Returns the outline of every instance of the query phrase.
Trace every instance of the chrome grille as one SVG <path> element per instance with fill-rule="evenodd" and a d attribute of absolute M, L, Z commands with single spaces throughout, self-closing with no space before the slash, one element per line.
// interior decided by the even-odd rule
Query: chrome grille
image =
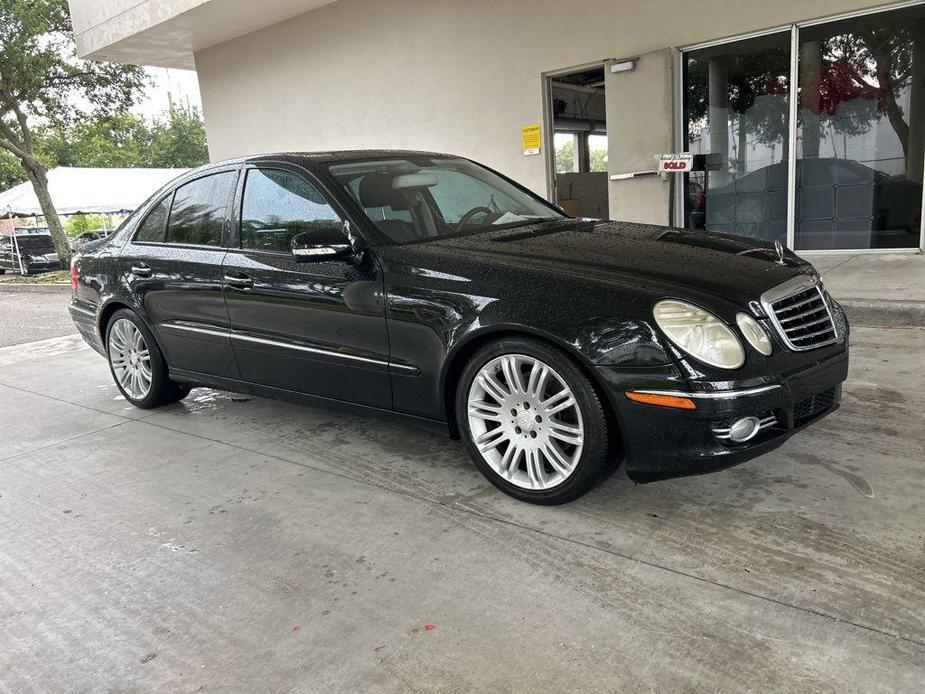
<path fill-rule="evenodd" d="M 769 317 L 786 345 L 793 350 L 802 351 L 812 349 L 833 343 L 838 339 L 837 331 L 821 285 L 812 278 L 800 276 L 762 295 L 762 302 Z"/>

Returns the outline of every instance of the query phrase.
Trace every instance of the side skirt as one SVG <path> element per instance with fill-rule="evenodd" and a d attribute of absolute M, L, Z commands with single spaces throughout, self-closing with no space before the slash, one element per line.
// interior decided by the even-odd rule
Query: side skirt
<path fill-rule="evenodd" d="M 213 388 L 233 392 L 253 395 L 305 405 L 316 406 L 331 410 L 369 417 L 382 417 L 407 423 L 417 427 L 449 437 L 450 431 L 446 422 L 397 412 L 390 410 L 333 399 L 280 388 L 173 368 L 169 368 L 169 379 L 182 383 Z"/>

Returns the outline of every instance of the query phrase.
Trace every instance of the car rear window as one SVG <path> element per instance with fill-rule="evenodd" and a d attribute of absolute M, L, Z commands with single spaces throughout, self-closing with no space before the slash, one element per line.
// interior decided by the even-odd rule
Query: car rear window
<path fill-rule="evenodd" d="M 223 227 L 237 173 L 232 171 L 227 171 L 202 177 L 181 186 L 176 190 L 170 212 L 166 236 L 167 243 L 217 246 L 221 245 Z"/>

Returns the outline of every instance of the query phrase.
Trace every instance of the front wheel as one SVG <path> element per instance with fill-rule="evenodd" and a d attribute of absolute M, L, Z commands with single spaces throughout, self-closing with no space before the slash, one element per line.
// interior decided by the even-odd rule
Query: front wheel
<path fill-rule="evenodd" d="M 189 393 L 189 387 L 169 380 L 167 365 L 151 332 L 135 313 L 127 309 L 120 309 L 114 314 L 107 328 L 106 340 L 107 354 L 110 369 L 117 386 L 127 401 L 139 408 L 148 409 L 180 400 Z"/>
<path fill-rule="evenodd" d="M 538 341 L 518 338 L 492 343 L 477 352 L 464 369 L 457 392 L 456 406 L 459 428 L 468 451 L 479 469 L 491 483 L 509 495 L 524 501 L 541 504 L 561 504 L 579 497 L 601 480 L 613 467 L 608 460 L 608 426 L 603 406 L 592 384 L 565 354 Z"/>

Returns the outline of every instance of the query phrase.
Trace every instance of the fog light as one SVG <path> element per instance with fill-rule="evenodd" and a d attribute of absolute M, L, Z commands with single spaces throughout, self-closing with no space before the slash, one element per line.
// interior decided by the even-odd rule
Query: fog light
<path fill-rule="evenodd" d="M 758 433 L 760 426 L 759 418 L 752 416 L 739 419 L 732 424 L 729 431 L 729 439 L 734 442 L 738 443 L 748 441 Z"/>

